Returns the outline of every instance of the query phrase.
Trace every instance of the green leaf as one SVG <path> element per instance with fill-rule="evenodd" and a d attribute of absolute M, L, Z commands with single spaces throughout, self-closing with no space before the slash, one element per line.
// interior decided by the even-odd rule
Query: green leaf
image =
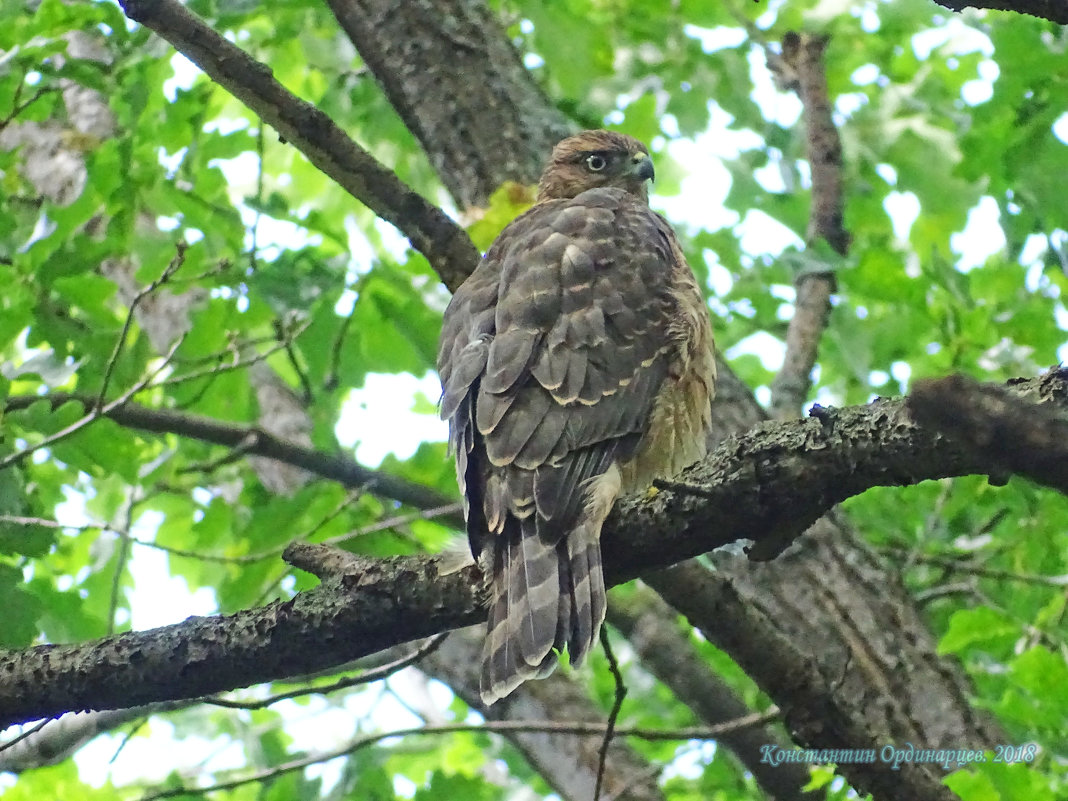
<path fill-rule="evenodd" d="M 952 615 L 948 630 L 939 642 L 938 650 L 939 654 L 962 653 L 975 646 L 999 644 L 1020 635 L 1019 625 L 987 606 L 978 608 L 961 610 Z"/>
<path fill-rule="evenodd" d="M 24 648 L 32 643 L 37 632 L 36 622 L 42 611 L 41 603 L 34 595 L 27 591 L 23 583 L 21 570 L 0 563 L 0 607 L 6 611 L 0 618 L 0 647 L 9 648 Z"/>

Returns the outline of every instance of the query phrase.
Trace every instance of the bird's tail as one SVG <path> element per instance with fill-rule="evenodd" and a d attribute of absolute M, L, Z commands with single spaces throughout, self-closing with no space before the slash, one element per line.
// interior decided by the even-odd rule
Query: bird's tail
<path fill-rule="evenodd" d="M 606 601 L 599 543 L 600 519 L 583 519 L 578 527 L 554 544 L 546 542 L 538 536 L 533 516 L 524 520 L 510 519 L 496 540 L 493 571 L 493 589 L 484 648 L 480 691 L 483 702 L 488 705 L 505 696 L 527 679 L 544 677 L 554 669 L 557 659 L 552 649 L 562 650 L 566 644 L 572 665 L 579 666 L 596 638 L 605 615 Z"/>

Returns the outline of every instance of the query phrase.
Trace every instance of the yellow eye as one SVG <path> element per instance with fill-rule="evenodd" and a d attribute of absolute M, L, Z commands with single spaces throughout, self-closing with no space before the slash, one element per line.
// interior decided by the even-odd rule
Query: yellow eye
<path fill-rule="evenodd" d="M 586 164 L 589 170 L 593 172 L 598 172 L 603 170 L 607 165 L 607 161 L 603 156 L 596 154 L 591 154 L 586 160 Z"/>

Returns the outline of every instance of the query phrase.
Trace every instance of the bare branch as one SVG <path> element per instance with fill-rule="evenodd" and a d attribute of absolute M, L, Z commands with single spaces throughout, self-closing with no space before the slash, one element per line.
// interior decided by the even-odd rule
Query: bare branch
<path fill-rule="evenodd" d="M 98 410 L 104 406 L 113 373 L 125 344 L 134 319 L 135 311 L 142 300 L 168 281 L 182 265 L 185 259 L 185 253 L 188 246 L 185 242 L 180 241 L 175 244 L 176 253 L 174 257 L 159 277 L 140 290 L 131 302 L 122 328 L 111 355 L 105 367 L 102 384 L 95 406 Z"/>
<path fill-rule="evenodd" d="M 672 625 L 678 613 L 646 585 L 639 584 L 625 593 L 613 594 L 608 607 L 607 621 L 625 635 L 643 667 L 654 675 L 705 724 L 714 724 L 746 715 L 751 711 L 739 694 L 712 669 L 680 626 Z M 803 790 L 811 778 L 805 766 L 797 763 L 770 764 L 763 752 L 764 746 L 787 749 L 794 745 L 777 726 L 770 724 L 726 734 L 718 742 L 729 749 L 754 777 L 768 797 L 781 801 L 804 801 L 807 797 Z"/>
<path fill-rule="evenodd" d="M 604 776 L 609 747 L 616 732 L 616 726 L 627 691 L 618 662 L 611 647 L 607 627 L 601 626 L 599 638 L 608 662 L 609 668 L 614 680 L 615 690 L 613 705 L 608 718 L 601 746 L 598 753 L 598 767 L 593 796 L 593 801 L 600 801 L 602 784 Z"/>
<path fill-rule="evenodd" d="M 818 239 L 823 239 L 841 256 L 848 252 L 850 237 L 843 227 L 842 160 L 841 142 L 834 124 L 822 58 L 827 41 L 825 37 L 807 34 L 790 33 L 784 38 L 781 56 L 774 59 L 769 55 L 769 65 L 776 69 L 779 79 L 796 91 L 802 102 L 807 154 L 812 176 L 811 209 L 806 237 L 810 250 Z M 787 330 L 784 364 L 772 385 L 771 416 L 777 419 L 788 419 L 798 415 L 811 386 L 811 375 L 816 359 L 819 342 L 826 327 L 830 311 L 830 298 L 836 287 L 834 272 L 805 269 L 795 279 L 796 296 L 793 315 Z"/>
<path fill-rule="evenodd" d="M 141 801 L 153 801 L 192 793 L 201 794 L 223 790 L 267 780 L 352 753 L 386 739 L 418 735 L 441 735 L 464 732 L 487 731 L 498 733 L 539 732 L 604 737 L 607 731 L 607 725 L 592 723 L 545 721 L 487 721 L 480 723 L 415 727 L 359 736 L 337 750 L 295 760 L 234 780 L 204 787 L 180 787 L 142 796 Z M 617 735 L 653 741 L 694 740 L 713 740 L 727 732 L 764 723 L 778 716 L 778 709 L 772 709 L 765 713 L 751 715 L 714 727 L 661 730 L 638 728 L 621 728 L 616 730 Z"/>
<path fill-rule="evenodd" d="M 205 703 L 221 707 L 250 710 L 264 708 L 280 701 L 312 694 L 324 695 L 339 690 L 370 683 L 387 678 L 402 669 L 416 663 L 439 647 L 448 635 L 447 632 L 430 638 L 411 653 L 387 664 L 352 677 L 344 678 L 327 685 L 304 687 L 253 701 L 243 701 L 210 697 L 199 699 Z"/>
<path fill-rule="evenodd" d="M 959 12 L 967 8 L 986 9 L 1004 11 L 1010 11 L 1045 19 L 1063 25 L 1068 23 L 1068 5 L 1062 0 L 935 0 L 936 3 L 950 10 Z"/>
<path fill-rule="evenodd" d="M 344 456 L 326 454 L 279 439 L 253 426 L 232 425 L 192 414 L 152 409 L 129 402 L 120 403 L 116 401 L 106 405 L 101 415 L 124 427 L 157 433 L 171 433 L 231 448 L 244 447 L 247 454 L 274 459 L 303 469 L 353 488 L 364 487 L 366 491 L 423 509 L 435 509 L 453 504 L 453 499 L 423 486 L 383 472 L 369 469 Z M 92 397 L 63 393 L 53 393 L 47 396 L 13 396 L 5 400 L 6 412 L 16 411 L 42 401 L 51 402 L 53 409 L 71 401 L 91 407 L 94 401 Z M 441 515 L 441 520 L 449 525 L 463 526 L 461 515 Z M 29 454 L 19 453 L 0 461 L 0 470 L 10 462 Z"/>
<path fill-rule="evenodd" d="M 980 383 L 961 374 L 940 379 L 917 381 L 908 402 L 912 414 L 918 421 L 944 432 L 955 440 L 969 445 L 981 454 L 984 460 L 1001 467 L 1003 472 L 1017 473 L 1068 495 L 1068 417 L 1047 405 L 1021 404 L 1017 394 L 1004 387 Z"/>
<path fill-rule="evenodd" d="M 33 445 L 12 453 L 0 460 L 0 471 L 23 460 L 34 452 L 50 446 L 71 436 L 98 419 L 105 417 L 111 417 L 111 413 L 120 408 L 132 397 L 150 385 L 155 377 L 166 368 L 173 356 L 184 340 L 184 335 L 177 339 L 160 364 L 143 379 L 118 398 L 102 406 L 97 405 L 95 400 L 86 401 L 85 405 L 92 410 L 80 419 Z M 35 397 L 39 401 L 43 398 Z M 12 406 L 9 401 L 8 408 Z"/>
<path fill-rule="evenodd" d="M 221 690 L 327 668 L 399 644 L 484 620 L 482 584 L 474 567 L 440 576 L 437 559 L 404 556 L 378 560 L 350 557 L 334 563 L 318 559 L 323 584 L 292 599 L 222 617 L 198 618 L 147 632 L 132 632 L 80 645 L 44 646 L 0 655 L 0 726 L 76 709 L 107 708 L 212 694 Z M 662 490 L 655 498 L 629 498 L 620 503 L 607 522 L 603 535 L 606 580 L 611 586 L 739 539 L 752 539 L 751 558 L 766 559 L 778 553 L 834 505 L 873 486 L 902 486 L 933 478 L 984 473 L 989 467 L 975 452 L 910 421 L 903 399 L 838 410 L 819 419 L 762 424 L 742 436 L 732 437 L 686 474 L 686 481 L 707 487 L 708 498 Z M 1015 386 L 1017 391 L 1043 395 L 1051 406 L 1068 411 L 1068 373 L 1056 372 Z M 299 545 L 309 567 L 328 546 Z M 197 670 L 188 668 L 194 653 Z M 285 554 L 293 562 L 294 545 Z"/>
<path fill-rule="evenodd" d="M 308 160 L 376 214 L 396 226 L 427 259 L 449 289 L 455 289 L 479 260 L 479 253 L 463 230 L 437 207 L 413 191 L 351 139 L 320 108 L 289 93 L 274 77 L 269 69 L 213 30 L 175 0 L 124 0 L 120 3 L 128 17 L 160 35 L 279 133 L 283 140 L 297 147 Z"/>

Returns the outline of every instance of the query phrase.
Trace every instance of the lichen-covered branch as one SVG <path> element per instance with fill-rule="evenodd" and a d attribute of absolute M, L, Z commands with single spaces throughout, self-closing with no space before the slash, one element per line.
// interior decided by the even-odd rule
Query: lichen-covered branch
<path fill-rule="evenodd" d="M 1000 466 L 1004 473 L 1017 473 L 1068 495 L 1068 417 L 1050 404 L 1022 406 L 1012 389 L 978 382 L 961 374 L 944 378 L 917 381 L 908 400 L 909 409 L 915 419 L 974 449 L 984 461 Z"/>
<path fill-rule="evenodd" d="M 1068 23 L 1068 4 L 1061 0 L 934 0 L 938 4 L 953 11 L 962 11 L 967 8 L 985 9 L 1006 11 L 1010 11 L 1033 16 L 1064 25 Z"/>
<path fill-rule="evenodd" d="M 348 556 L 321 586 L 285 601 L 227 616 L 194 619 L 151 631 L 127 633 L 80 645 L 37 647 L 0 656 L 0 726 L 81 709 L 105 709 L 205 695 L 245 685 L 323 669 L 405 642 L 482 620 L 481 584 L 474 567 L 446 576 L 439 575 L 434 558 L 416 557 L 370 560 Z M 989 468 L 975 452 L 911 421 L 904 399 L 842 409 L 804 420 L 760 425 L 748 433 L 728 440 L 683 476 L 683 483 L 652 498 L 632 498 L 622 502 L 607 522 L 603 536 L 606 579 L 613 585 L 741 539 L 753 540 L 753 557 L 772 557 L 841 500 L 875 486 L 900 486 L 940 477 L 987 472 Z M 1053 371 L 1042 378 L 1016 384 L 1023 405 L 1030 403 L 1024 396 L 1040 397 L 1063 412 L 1068 408 L 1068 372 Z"/>

